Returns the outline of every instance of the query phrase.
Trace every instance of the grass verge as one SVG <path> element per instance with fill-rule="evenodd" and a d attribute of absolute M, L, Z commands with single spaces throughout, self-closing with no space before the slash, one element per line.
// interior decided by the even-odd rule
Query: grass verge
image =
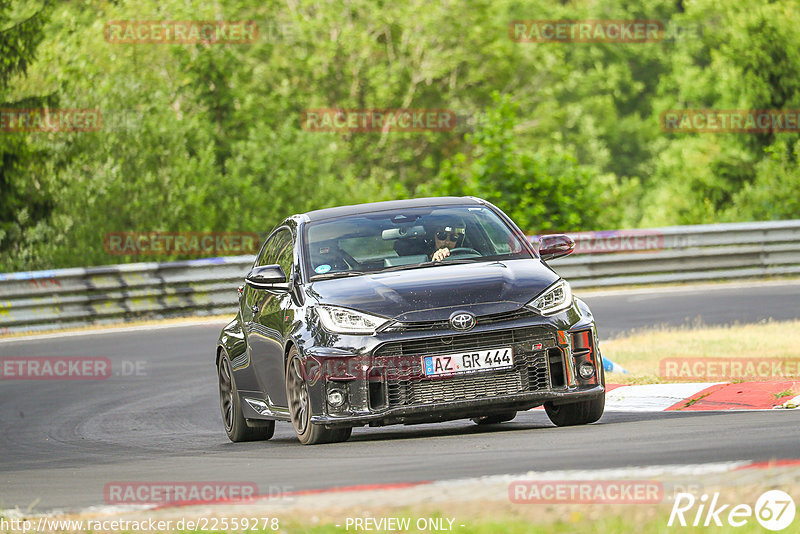
<path fill-rule="evenodd" d="M 660 361 L 668 358 L 686 358 L 701 359 L 708 358 L 747 359 L 762 358 L 792 360 L 800 360 L 800 320 L 779 322 L 771 321 L 753 324 L 712 327 L 696 326 L 651 329 L 635 332 L 625 337 L 603 342 L 601 346 L 603 356 L 624 367 L 630 374 L 612 373 L 608 378 L 610 382 L 633 384 L 668 382 L 659 374 Z M 772 379 L 798 379 L 800 373 L 794 373 Z M 784 367 L 789 370 L 799 367 L 795 365 Z"/>

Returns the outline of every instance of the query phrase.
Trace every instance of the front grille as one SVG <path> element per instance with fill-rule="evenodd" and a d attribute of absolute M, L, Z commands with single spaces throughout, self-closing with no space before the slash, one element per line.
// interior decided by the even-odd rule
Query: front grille
<path fill-rule="evenodd" d="M 438 321 L 398 322 L 386 328 L 386 331 L 392 332 L 403 331 L 426 331 L 447 330 L 452 329 L 448 319 Z M 476 325 L 481 325 L 494 324 L 502 322 L 515 320 L 523 318 L 532 317 L 536 315 L 532 310 L 524 307 L 513 311 L 481 316 L 476 316 Z"/>
<path fill-rule="evenodd" d="M 445 330 L 450 329 L 451 327 L 448 320 L 444 320 L 442 321 L 429 321 L 407 322 L 399 322 L 391 325 L 384 330 L 390 332 L 426 331 Z"/>
<path fill-rule="evenodd" d="M 450 336 L 447 344 L 440 337 L 385 343 L 374 352 L 373 367 L 380 367 L 386 370 L 388 401 L 389 407 L 433 404 L 434 403 L 497 397 L 520 393 L 550 390 L 547 349 L 555 346 L 555 335 L 544 328 L 531 327 L 520 329 Z M 512 345 L 514 349 L 514 367 L 506 369 L 440 377 L 425 377 L 422 368 L 422 356 L 491 348 Z"/>
<path fill-rule="evenodd" d="M 516 329 L 474 333 L 449 336 L 430 337 L 405 341 L 391 342 L 382 345 L 373 353 L 377 357 L 392 357 L 418 355 L 430 355 L 440 353 L 456 352 L 518 344 L 542 343 L 545 348 L 555 346 L 555 334 L 544 327 L 527 327 Z"/>
<path fill-rule="evenodd" d="M 522 390 L 522 382 L 520 372 L 507 372 L 505 373 L 490 373 L 422 381 L 414 383 L 407 383 L 404 388 L 399 383 L 394 393 L 390 387 L 390 405 L 397 404 L 430 404 L 438 402 L 444 402 L 500 396 L 517 393 Z"/>
<path fill-rule="evenodd" d="M 533 317 L 537 314 L 528 308 L 523 307 L 512 312 L 507 312 L 483 316 L 477 318 L 477 325 L 493 324 L 501 322 L 509 321 L 524 318 Z"/>
<path fill-rule="evenodd" d="M 541 391 L 550 389 L 551 385 L 550 385 L 548 369 L 548 360 L 543 353 L 541 357 L 537 357 L 528 367 L 528 383 L 529 391 Z"/>

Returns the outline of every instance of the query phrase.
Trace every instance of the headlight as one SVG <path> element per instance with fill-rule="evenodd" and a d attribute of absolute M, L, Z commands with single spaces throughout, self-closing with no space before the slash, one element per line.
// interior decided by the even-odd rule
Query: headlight
<path fill-rule="evenodd" d="M 560 280 L 551 286 L 527 305 L 529 307 L 535 310 L 542 315 L 551 315 L 562 311 L 568 308 L 572 305 L 572 297 L 570 285 L 564 280 Z"/>
<path fill-rule="evenodd" d="M 375 333 L 375 330 L 389 321 L 389 319 L 348 309 L 329 306 L 321 306 L 316 308 L 322 324 L 325 329 L 331 332 L 349 334 L 363 334 L 370 335 Z"/>

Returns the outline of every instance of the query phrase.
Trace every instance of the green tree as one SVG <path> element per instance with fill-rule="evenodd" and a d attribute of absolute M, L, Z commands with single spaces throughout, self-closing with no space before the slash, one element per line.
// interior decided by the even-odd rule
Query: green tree
<path fill-rule="evenodd" d="M 422 189 L 421 193 L 448 195 L 475 195 L 486 199 L 500 207 L 526 231 L 537 232 L 595 229 L 612 226 L 619 222 L 620 214 L 611 209 L 611 203 L 619 193 L 613 175 L 604 175 L 594 168 L 579 164 L 575 157 L 559 147 L 540 147 L 536 150 L 522 144 L 515 129 L 519 125 L 518 107 L 508 95 L 494 94 L 495 106 L 489 110 L 481 126 L 469 137 L 474 149 L 467 154 L 460 154 L 444 164 L 437 183 Z"/>
<path fill-rule="evenodd" d="M 659 126 L 659 112 L 670 108 L 800 108 L 798 8 L 795 0 L 758 1 L 747 6 L 710 0 L 576 1 L 461 0 L 390 2 L 367 0 L 214 0 L 84 0 L 53 3 L 49 11 L 17 1 L 0 0 L 2 41 L 26 52 L 2 53 L 0 102 L 36 108 L 50 102 L 25 98 L 57 94 L 59 108 L 99 108 L 104 116 L 102 132 L 46 134 L 1 134 L 0 269 L 15 270 L 136 261 L 143 258 L 111 256 L 103 250 L 103 235 L 113 231 L 264 231 L 286 214 L 326 206 L 429 194 L 476 194 L 498 203 L 529 231 L 592 229 L 798 216 L 791 202 L 778 202 L 776 190 L 795 192 L 796 134 L 667 134 Z M 447 132 L 337 133 L 308 131 L 299 123 L 304 109 L 331 108 L 449 108 L 468 120 Z M 518 43 L 509 38 L 509 21 L 528 19 L 656 19 L 677 30 L 657 43 Z M 259 40 L 245 45 L 113 43 L 103 37 L 108 20 L 255 20 L 259 26 Z M 42 23 L 39 48 L 31 37 Z M 25 28 L 25 46 L 18 44 L 20 28 Z"/>
<path fill-rule="evenodd" d="M 735 193 L 732 200 L 732 206 L 725 211 L 724 216 L 729 220 L 774 220 L 800 218 L 800 140 L 796 140 L 792 146 L 789 139 L 780 139 L 766 149 L 767 157 L 756 164 L 756 178 Z"/>
<path fill-rule="evenodd" d="M 25 228 L 46 218 L 53 208 L 51 196 L 40 176 L 26 172 L 44 157 L 43 151 L 30 147 L 26 133 L 5 133 L 0 130 L 0 255 L 14 253 L 18 246 Z M 32 11 L 24 7 L 25 2 L 13 2 L 9 0 L 0 0 L 0 110 L 35 108 L 55 105 L 57 101 L 54 94 L 40 95 L 31 94 L 15 95 L 11 88 L 15 80 L 25 75 L 35 58 L 36 51 L 44 36 L 44 27 L 50 12 L 45 3 Z"/>
<path fill-rule="evenodd" d="M 702 39 L 681 43 L 668 58 L 671 72 L 661 79 L 653 105 L 652 124 L 657 123 L 660 112 L 669 109 L 735 109 L 752 110 L 800 108 L 800 54 L 795 43 L 800 39 L 800 8 L 796 2 L 789 0 L 756 3 L 749 5 L 702 0 L 688 5 L 682 20 L 702 23 Z M 781 177 L 786 187 L 792 175 L 781 171 L 794 157 L 792 148 L 799 136 L 795 133 L 766 133 L 757 134 L 709 133 L 664 134 L 653 142 L 652 170 L 642 191 L 640 224 L 648 225 L 709 223 L 724 220 L 749 220 L 748 214 L 761 213 L 763 217 L 791 216 L 791 212 L 778 208 L 778 202 L 764 202 L 765 185 Z M 748 197 L 761 190 L 758 208 Z M 764 173 L 779 173 L 770 177 Z"/>

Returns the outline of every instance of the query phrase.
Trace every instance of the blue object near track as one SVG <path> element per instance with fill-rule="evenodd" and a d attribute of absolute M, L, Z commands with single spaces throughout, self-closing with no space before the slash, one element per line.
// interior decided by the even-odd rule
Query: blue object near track
<path fill-rule="evenodd" d="M 610 360 L 606 358 L 603 358 L 603 366 L 605 371 L 608 372 L 628 373 L 628 371 L 619 365 Z"/>

